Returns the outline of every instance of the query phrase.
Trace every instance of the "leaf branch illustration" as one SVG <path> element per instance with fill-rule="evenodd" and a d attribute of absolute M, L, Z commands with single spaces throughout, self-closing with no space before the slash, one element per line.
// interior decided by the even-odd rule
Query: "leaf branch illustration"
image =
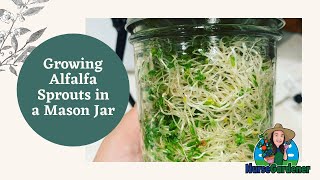
<path fill-rule="evenodd" d="M 38 14 L 44 7 L 42 4 L 50 1 L 48 0 L 11 0 L 17 7 L 18 11 L 15 15 L 9 11 L 5 9 L 0 9 L 0 23 L 5 23 L 9 26 L 8 30 L 0 30 L 0 58 L 0 72 L 5 71 L 3 68 L 5 67 L 9 67 L 10 72 L 17 75 L 17 70 L 13 67 L 17 66 L 17 63 L 23 63 L 27 57 L 33 50 L 36 47 L 31 45 L 32 43 L 36 41 L 42 36 L 46 29 L 46 28 L 41 29 L 31 34 L 25 43 L 22 43 L 20 37 L 26 34 L 31 32 L 31 30 L 24 27 L 20 27 L 16 28 L 18 21 L 23 22 L 25 21 L 25 18 Z M 24 44 L 22 47 L 18 47 L 20 43 Z"/>

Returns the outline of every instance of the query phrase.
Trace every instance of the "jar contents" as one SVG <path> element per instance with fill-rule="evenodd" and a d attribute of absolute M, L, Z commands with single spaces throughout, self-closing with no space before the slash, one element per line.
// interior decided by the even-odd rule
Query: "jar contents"
<path fill-rule="evenodd" d="M 136 73 L 139 91 L 139 115 L 143 139 L 143 156 L 145 161 L 174 161 L 178 162 L 199 161 L 252 161 L 253 151 L 259 134 L 271 126 L 272 119 L 274 76 L 275 49 L 274 41 L 262 36 L 234 35 L 218 37 L 214 36 L 197 35 L 189 38 L 167 37 L 156 37 L 135 44 Z"/>

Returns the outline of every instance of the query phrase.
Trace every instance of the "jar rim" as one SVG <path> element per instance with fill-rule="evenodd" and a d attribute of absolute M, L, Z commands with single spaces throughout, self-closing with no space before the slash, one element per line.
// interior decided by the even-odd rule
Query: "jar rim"
<path fill-rule="evenodd" d="M 277 40 L 281 40 L 281 34 L 280 29 L 284 28 L 285 22 L 283 19 L 279 18 L 129 18 L 125 27 L 127 31 L 131 33 L 130 40 L 142 39 L 144 38 L 161 36 L 161 31 L 164 32 L 166 31 L 166 35 L 177 33 L 182 36 L 187 33 L 185 32 L 190 29 L 193 33 L 199 33 L 212 32 L 221 34 L 234 33 L 252 33 L 256 35 L 265 35 L 273 37 Z"/>

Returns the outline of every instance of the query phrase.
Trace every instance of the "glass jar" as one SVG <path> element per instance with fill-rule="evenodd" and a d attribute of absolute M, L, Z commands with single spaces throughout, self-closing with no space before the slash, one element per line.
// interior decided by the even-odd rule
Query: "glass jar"
<path fill-rule="evenodd" d="M 253 151 L 259 135 L 272 125 L 273 113 L 273 101 L 275 78 L 276 42 L 281 39 L 280 29 L 285 25 L 283 19 L 225 19 L 215 18 L 213 19 L 129 19 L 126 28 L 131 34 L 130 40 L 134 47 L 135 55 L 135 65 L 138 94 L 138 109 L 143 139 L 143 157 L 145 161 L 174 161 L 178 162 L 195 161 L 253 161 Z"/>

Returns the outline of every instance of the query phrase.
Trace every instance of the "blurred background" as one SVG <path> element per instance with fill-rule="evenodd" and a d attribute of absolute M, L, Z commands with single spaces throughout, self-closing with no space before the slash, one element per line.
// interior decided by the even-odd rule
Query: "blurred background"
<path fill-rule="evenodd" d="M 274 123 L 281 123 L 285 128 L 289 128 L 295 131 L 296 135 L 294 139 L 300 151 L 300 160 L 302 149 L 301 145 L 302 133 L 302 18 L 285 18 L 286 24 L 283 30 L 283 38 L 278 44 L 277 54 L 276 81 L 275 109 L 274 116 Z M 134 69 L 134 50 L 132 46 L 127 40 L 129 36 L 124 29 L 124 25 L 127 19 L 119 18 L 86 18 L 86 34 L 101 40 L 118 53 L 119 57 L 123 59 L 123 62 L 127 70 L 130 83 L 130 91 L 132 96 L 131 103 L 136 99 L 136 93 Z M 101 142 L 101 140 L 97 142 L 86 146 L 86 161 L 92 161 Z M 127 111 L 130 110 L 131 106 L 129 102 L 128 103 Z"/>

